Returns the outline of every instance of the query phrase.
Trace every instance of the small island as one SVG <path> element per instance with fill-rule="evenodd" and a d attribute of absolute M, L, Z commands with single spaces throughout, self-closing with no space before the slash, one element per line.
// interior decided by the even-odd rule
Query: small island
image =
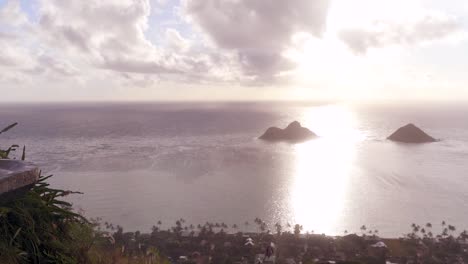
<path fill-rule="evenodd" d="M 387 139 L 393 141 L 407 143 L 426 143 L 433 142 L 437 141 L 437 140 L 430 136 L 422 130 L 413 124 L 410 123 L 400 128 L 388 137 Z"/>
<path fill-rule="evenodd" d="M 285 129 L 283 129 L 276 127 L 271 127 L 267 129 L 265 133 L 258 138 L 267 141 L 271 141 L 275 142 L 279 141 L 296 142 L 300 142 L 315 138 L 317 135 L 310 130 L 306 128 L 301 126 L 301 125 L 298 121 L 294 121 L 288 125 Z"/>

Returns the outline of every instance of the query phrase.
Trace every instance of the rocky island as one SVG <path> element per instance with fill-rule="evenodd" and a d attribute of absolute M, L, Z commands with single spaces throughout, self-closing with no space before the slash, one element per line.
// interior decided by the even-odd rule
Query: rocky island
<path fill-rule="evenodd" d="M 306 128 L 301 126 L 301 125 L 298 121 L 294 121 L 288 125 L 285 129 L 283 129 L 276 127 L 271 127 L 267 129 L 265 133 L 258 138 L 267 141 L 279 141 L 296 142 L 300 142 L 308 140 L 317 137 L 315 133 Z"/>
<path fill-rule="evenodd" d="M 437 140 L 427 134 L 422 130 L 413 124 L 410 123 L 400 128 L 388 137 L 387 139 L 393 141 L 407 143 L 426 143 L 433 142 L 437 141 Z"/>

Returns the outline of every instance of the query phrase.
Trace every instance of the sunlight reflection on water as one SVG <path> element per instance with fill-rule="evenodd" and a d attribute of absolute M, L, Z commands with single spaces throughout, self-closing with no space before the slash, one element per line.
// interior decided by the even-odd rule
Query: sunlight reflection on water
<path fill-rule="evenodd" d="M 303 125 L 314 131 L 320 137 L 318 138 L 295 146 L 296 155 L 295 162 L 295 170 L 289 191 L 290 201 L 290 206 L 292 210 L 292 222 L 302 224 L 305 231 L 318 233 L 337 234 L 344 230 L 336 230 L 341 221 L 345 221 L 343 211 L 347 198 L 347 191 L 350 183 L 349 178 L 356 151 L 356 144 L 365 137 L 358 131 L 355 117 L 351 111 L 344 107 L 332 106 L 321 107 L 308 109 L 302 116 Z"/>

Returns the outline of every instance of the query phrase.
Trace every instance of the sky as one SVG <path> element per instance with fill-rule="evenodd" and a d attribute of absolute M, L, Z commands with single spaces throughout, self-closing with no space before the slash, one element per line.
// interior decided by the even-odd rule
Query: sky
<path fill-rule="evenodd" d="M 468 101 L 468 3 L 463 0 L 184 0 L 0 0 L 0 102 L 85 101 L 191 101 L 288 100 L 387 101 Z"/>

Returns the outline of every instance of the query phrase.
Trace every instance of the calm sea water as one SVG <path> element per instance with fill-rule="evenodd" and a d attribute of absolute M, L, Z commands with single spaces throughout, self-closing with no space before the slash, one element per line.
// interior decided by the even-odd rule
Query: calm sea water
<path fill-rule="evenodd" d="M 382 235 L 397 236 L 410 231 L 411 222 L 439 224 L 443 219 L 461 229 L 468 227 L 468 108 L 460 105 L 382 106 L 356 106 L 329 104 L 258 103 L 196 104 L 156 103 L 138 104 L 6 104 L 0 105 L 0 127 L 16 121 L 21 125 L 0 137 L 2 147 L 11 143 L 27 144 L 27 158 L 39 164 L 45 174 L 55 174 L 51 180 L 52 186 L 85 192 L 70 198 L 76 207 L 84 210 L 86 215 L 119 224 L 130 230 L 148 231 L 160 219 L 166 227 L 180 217 L 193 224 L 215 221 L 237 224 L 242 228 L 253 229 L 253 219 L 258 216 L 272 225 L 277 222 L 303 225 L 305 230 L 317 233 L 342 234 L 344 230 L 358 231 L 361 224 L 379 230 Z M 284 126 L 295 119 L 318 134 L 320 138 L 301 144 L 269 144 L 255 139 L 269 126 Z M 441 142 L 418 145 L 397 144 L 385 140 L 395 129 L 412 121 Z M 244 221 L 249 221 L 251 226 L 244 226 Z"/>

